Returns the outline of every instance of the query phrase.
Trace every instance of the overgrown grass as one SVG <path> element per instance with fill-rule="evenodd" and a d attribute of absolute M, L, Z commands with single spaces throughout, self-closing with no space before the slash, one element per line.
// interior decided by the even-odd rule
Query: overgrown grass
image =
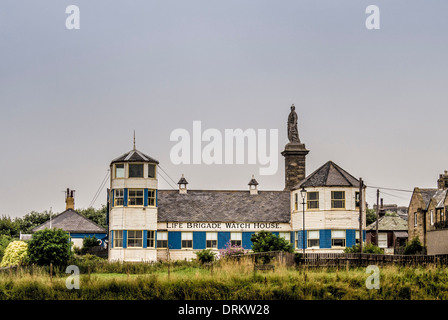
<path fill-rule="evenodd" d="M 54 277 L 50 280 L 48 267 L 34 268 L 32 273 L 30 268 L 21 268 L 11 273 L 7 272 L 0 273 L 0 299 L 31 299 L 35 300 L 54 299 L 94 300 L 99 299 L 124 299 L 128 300 L 139 299 L 185 300 L 194 299 L 216 300 L 223 299 L 246 300 L 298 299 L 321 300 L 333 299 L 356 300 L 448 299 L 448 268 L 431 266 L 424 268 L 386 266 L 380 268 L 380 289 L 366 289 L 366 280 L 369 275 L 364 268 L 347 269 L 323 268 L 311 270 L 293 268 L 276 263 L 274 271 L 254 271 L 252 262 L 248 260 L 240 261 L 221 261 L 215 264 L 213 268 L 202 266 L 198 263 L 181 261 L 170 264 L 169 269 L 167 263 L 110 263 L 106 261 L 77 261 L 81 271 L 80 280 L 80 289 L 66 289 L 66 280 L 69 275 L 62 269 L 57 269 Z"/>

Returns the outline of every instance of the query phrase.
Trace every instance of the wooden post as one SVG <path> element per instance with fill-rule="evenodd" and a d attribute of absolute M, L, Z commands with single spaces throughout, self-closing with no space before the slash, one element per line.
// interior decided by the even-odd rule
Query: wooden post
<path fill-rule="evenodd" d="M 376 230 L 375 241 L 377 246 L 379 246 L 378 231 L 378 227 L 379 211 L 379 189 L 377 189 L 377 200 L 376 217 Z"/>

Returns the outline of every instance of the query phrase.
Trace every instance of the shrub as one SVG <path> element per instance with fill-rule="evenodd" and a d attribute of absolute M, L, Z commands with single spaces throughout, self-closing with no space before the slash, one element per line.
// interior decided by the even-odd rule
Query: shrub
<path fill-rule="evenodd" d="M 378 254 L 382 254 L 384 253 L 384 249 L 382 248 L 380 248 L 372 243 L 370 243 L 363 246 L 363 253 Z M 359 253 L 360 251 L 359 244 L 357 244 L 350 247 L 348 247 L 344 249 L 344 253 Z"/>
<path fill-rule="evenodd" d="M 263 230 L 257 233 L 256 233 L 251 236 L 251 240 L 253 244 L 252 249 L 255 252 L 284 251 L 292 253 L 294 250 L 293 245 L 284 239 L 270 232 Z M 268 255 L 263 255 L 256 260 L 261 260 L 265 264 L 269 263 L 273 257 Z"/>
<path fill-rule="evenodd" d="M 231 245 L 231 244 L 230 240 L 225 246 L 223 250 L 222 248 L 219 252 L 220 252 L 220 256 L 224 258 L 229 257 L 241 256 L 242 255 L 245 253 L 245 249 L 241 246 Z"/>
<path fill-rule="evenodd" d="M 61 229 L 47 229 L 49 228 L 34 233 L 32 238 L 29 242 L 28 247 L 29 259 L 31 263 L 35 263 L 39 265 L 47 265 L 51 263 L 54 265 L 66 265 L 71 255 L 71 242 L 69 241 L 69 237 L 67 233 Z"/>
<path fill-rule="evenodd" d="M 211 262 L 215 260 L 216 252 L 210 249 L 205 249 L 195 253 L 198 259 L 201 263 L 206 263 Z"/>
<path fill-rule="evenodd" d="M 418 237 L 415 237 L 405 246 L 403 254 L 404 253 L 406 255 L 410 255 L 419 253 L 423 252 L 424 248 L 420 241 Z"/>
<path fill-rule="evenodd" d="M 13 266 L 22 264 L 25 260 L 27 256 L 27 243 L 23 241 L 14 241 L 10 243 L 9 244 L 6 249 L 0 265 L 2 267 Z"/>

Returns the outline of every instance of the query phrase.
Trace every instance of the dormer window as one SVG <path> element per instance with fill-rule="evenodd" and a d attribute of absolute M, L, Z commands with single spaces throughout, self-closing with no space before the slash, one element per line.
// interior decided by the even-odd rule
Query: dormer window
<path fill-rule="evenodd" d="M 124 178 L 125 176 L 125 171 L 124 164 L 115 164 L 115 178 Z"/>
<path fill-rule="evenodd" d="M 143 164 L 129 164 L 129 178 L 143 178 Z"/>

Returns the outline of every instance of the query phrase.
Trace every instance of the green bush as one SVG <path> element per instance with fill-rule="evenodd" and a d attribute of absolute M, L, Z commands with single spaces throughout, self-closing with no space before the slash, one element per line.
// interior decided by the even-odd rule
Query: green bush
<path fill-rule="evenodd" d="M 211 262 L 215 260 L 216 252 L 210 249 L 205 249 L 195 253 L 198 259 L 201 263 L 206 263 Z"/>
<path fill-rule="evenodd" d="M 50 229 L 46 228 L 46 229 L 34 233 L 32 238 L 29 242 L 28 247 L 29 259 L 31 263 L 35 263 L 39 265 L 49 265 L 50 263 L 61 266 L 66 265 L 71 255 L 71 242 L 69 241 L 69 237 L 67 233 L 61 229 Z"/>
<path fill-rule="evenodd" d="M 372 243 L 370 243 L 363 246 L 363 253 L 378 254 L 384 254 L 384 249 L 382 248 L 380 248 Z M 350 247 L 348 247 L 344 249 L 344 253 L 359 253 L 360 251 L 359 243 Z"/>
<path fill-rule="evenodd" d="M 405 246 L 403 254 L 404 253 L 406 255 L 410 255 L 414 254 L 421 253 L 423 252 L 424 248 L 420 241 L 418 237 L 415 237 Z"/>
<path fill-rule="evenodd" d="M 10 242 L 5 251 L 0 266 L 1 267 L 13 266 L 23 264 L 27 256 L 27 243 L 23 241 L 12 241 L 14 242 Z"/>

